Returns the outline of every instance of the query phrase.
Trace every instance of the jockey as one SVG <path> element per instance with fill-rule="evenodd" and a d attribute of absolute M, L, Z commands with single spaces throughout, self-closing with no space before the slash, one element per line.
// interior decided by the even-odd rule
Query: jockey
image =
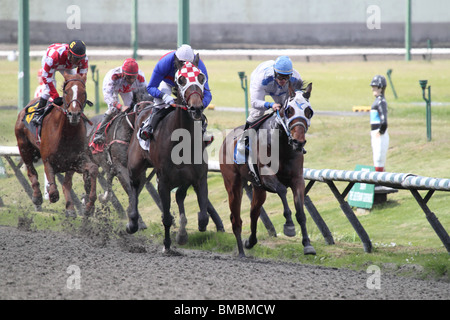
<path fill-rule="evenodd" d="M 388 125 L 387 120 L 387 103 L 384 96 L 387 83 L 385 78 L 380 75 L 376 75 L 372 80 L 370 84 L 375 100 L 372 105 L 370 113 L 371 135 L 371 142 L 373 153 L 373 159 L 375 170 L 378 172 L 383 172 L 384 170 L 389 142 L 389 135 L 387 129 Z"/>
<path fill-rule="evenodd" d="M 155 98 L 154 110 L 149 118 L 142 125 L 139 136 L 145 140 L 151 138 L 158 123 L 164 116 L 164 112 L 159 112 L 161 109 L 166 108 L 175 103 L 174 98 L 172 95 L 172 88 L 177 88 L 177 85 L 174 83 L 175 79 L 176 67 L 175 60 L 186 62 L 194 62 L 195 56 L 193 49 L 188 45 L 184 44 L 175 51 L 172 51 L 163 56 L 158 62 L 155 67 L 147 87 L 148 93 Z M 202 73 L 206 76 L 206 80 L 204 88 L 203 106 L 206 108 L 212 100 L 212 96 L 209 87 L 207 70 L 202 60 L 199 60 L 198 67 Z M 203 131 L 206 132 L 206 122 L 203 118 Z M 204 140 L 211 142 L 212 137 L 204 137 Z"/>
<path fill-rule="evenodd" d="M 245 129 L 247 129 L 251 123 L 255 122 L 264 115 L 265 111 L 269 109 L 280 110 L 288 97 L 289 87 L 295 91 L 302 90 L 303 81 L 299 73 L 293 67 L 292 62 L 288 56 L 280 56 L 275 61 L 271 60 L 262 63 L 252 72 L 250 82 L 250 87 L 251 109 L 250 114 L 247 120 Z M 265 96 L 271 96 L 274 102 L 265 102 Z"/>
<path fill-rule="evenodd" d="M 108 108 L 103 117 L 100 127 L 95 134 L 93 142 L 96 144 L 100 144 L 104 143 L 105 134 L 105 130 L 108 123 L 118 112 L 127 110 L 132 102 L 133 96 L 133 92 L 145 91 L 146 87 L 146 82 L 144 74 L 139 68 L 137 63 L 133 58 L 128 58 L 123 63 L 123 65 L 110 70 L 105 76 L 103 82 L 103 95 Z M 124 105 L 121 105 L 119 101 L 119 94 L 121 97 Z"/>
<path fill-rule="evenodd" d="M 291 59 L 287 56 L 281 56 L 274 60 L 266 61 L 258 65 L 251 75 L 250 82 L 250 91 L 251 109 L 244 128 L 245 132 L 251 125 L 257 123 L 259 119 L 264 116 L 265 112 L 270 109 L 275 110 L 280 110 L 289 96 L 289 90 L 296 91 L 302 90 L 303 81 L 298 71 L 294 70 Z M 237 162 L 242 163 L 246 162 L 248 157 L 249 137 L 247 134 L 243 134 L 237 145 L 237 152 L 236 159 L 242 159 Z M 250 173 L 258 182 L 256 164 L 253 164 L 253 169 L 250 165 Z M 265 102 L 266 96 L 270 96 L 274 102 Z"/>
<path fill-rule="evenodd" d="M 74 74 L 76 67 L 76 72 L 81 75 L 86 82 L 88 67 L 88 59 L 86 55 L 86 47 L 83 41 L 79 40 L 74 40 L 67 44 L 57 43 L 50 45 L 42 59 L 42 78 L 45 88 L 42 92 L 37 110 L 45 107 L 49 98 L 52 98 L 54 103 L 61 106 L 63 102 L 56 89 L 55 71 L 58 71 L 62 74 L 66 73 Z M 32 120 L 38 125 L 43 117 L 39 117 Z"/>

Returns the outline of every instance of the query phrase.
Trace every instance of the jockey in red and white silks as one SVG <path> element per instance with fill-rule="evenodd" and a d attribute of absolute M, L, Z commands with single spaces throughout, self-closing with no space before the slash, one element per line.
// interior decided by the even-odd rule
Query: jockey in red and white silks
<path fill-rule="evenodd" d="M 124 105 L 128 107 L 131 104 L 133 96 L 133 92 L 142 90 L 146 91 L 146 81 L 144 73 L 138 69 L 135 81 L 130 85 L 126 80 L 126 75 L 123 71 L 122 66 L 115 68 L 110 70 L 105 76 L 103 82 L 103 90 L 104 100 L 109 108 L 107 112 L 114 113 L 122 108 L 122 105 L 120 103 L 119 98 L 119 94 Z"/>
<path fill-rule="evenodd" d="M 145 92 L 146 88 L 146 82 L 144 73 L 140 70 L 136 60 L 129 58 L 123 62 L 122 66 L 110 70 L 105 76 L 103 82 L 103 90 L 104 100 L 107 104 L 108 108 L 104 115 L 100 126 L 95 134 L 93 142 L 96 144 L 100 144 L 104 143 L 105 137 L 105 130 L 108 123 L 118 112 L 126 110 L 132 102 L 133 96 L 133 92 Z M 120 104 L 119 95 L 122 99 L 124 105 Z"/>
<path fill-rule="evenodd" d="M 50 45 L 42 59 L 42 67 L 43 71 L 42 75 L 43 81 L 46 87 L 40 97 L 46 100 L 50 98 L 55 99 L 59 97 L 59 95 L 56 89 L 55 72 L 58 71 L 62 74 L 66 72 L 74 74 L 75 72 L 83 76 L 86 81 L 88 69 L 88 58 L 85 52 L 85 47 L 81 40 L 75 40 L 68 44 L 57 43 Z"/>

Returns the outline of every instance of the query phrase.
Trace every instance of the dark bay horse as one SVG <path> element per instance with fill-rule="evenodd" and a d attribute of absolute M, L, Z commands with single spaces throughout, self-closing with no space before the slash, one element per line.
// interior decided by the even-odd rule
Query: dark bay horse
<path fill-rule="evenodd" d="M 313 114 L 309 101 L 304 98 L 301 91 L 291 95 L 283 108 L 284 116 L 280 116 L 274 113 L 261 125 L 257 134 L 250 135 L 251 139 L 250 151 L 252 161 L 259 170 L 259 181 L 256 181 L 249 171 L 249 166 L 245 164 L 237 164 L 234 160 L 234 153 L 236 145 L 243 133 L 243 126 L 236 128 L 226 136 L 220 151 L 220 168 L 228 195 L 233 232 L 237 240 L 239 256 L 244 257 L 245 255 L 241 238 L 242 222 L 240 214 L 242 196 L 243 182 L 250 181 L 253 186 L 253 194 L 250 211 L 251 223 L 251 235 L 244 245 L 248 249 L 252 248 L 257 242 L 257 221 L 259 217 L 261 208 L 265 201 L 267 191 L 278 194 L 282 202 L 284 210 L 283 214 L 286 219 L 285 233 L 290 236 L 295 235 L 295 230 L 286 196 L 288 187 L 292 189 L 296 213 L 296 218 L 301 227 L 305 254 L 315 254 L 315 249 L 311 246 L 306 227 L 306 217 L 303 209 L 305 184 L 303 176 L 303 147 L 306 142 L 305 135 L 311 118 Z M 312 83 L 306 89 L 305 95 L 309 95 L 312 89 Z"/>
<path fill-rule="evenodd" d="M 51 204 L 59 201 L 59 193 L 55 181 L 55 173 L 66 172 L 62 188 L 66 201 L 66 215 L 71 216 L 76 215 L 73 200 L 70 193 L 72 186 L 72 178 L 75 172 L 82 174 L 85 181 L 85 185 L 89 183 L 90 188 L 86 210 L 88 214 L 94 210 L 96 198 L 96 183 L 98 168 L 91 160 L 87 151 L 86 127 L 84 122 L 88 120 L 83 113 L 84 107 L 88 101 L 85 86 L 85 82 L 79 74 L 74 75 L 64 74 L 63 95 L 63 106 L 54 105 L 49 114 L 43 119 L 40 140 L 27 125 L 31 120 L 26 114 L 26 107 L 19 114 L 15 126 L 15 133 L 20 153 L 26 167 L 33 191 L 32 201 L 36 206 L 40 206 L 43 200 L 37 173 L 32 161 L 42 158 L 44 168 L 48 181 L 47 189 Z M 36 102 L 35 98 L 29 105 Z"/>
<path fill-rule="evenodd" d="M 154 132 L 154 137 L 151 141 L 149 151 L 142 150 L 136 136 L 137 129 L 133 135 L 128 151 L 128 167 L 130 175 L 132 190 L 130 198 L 130 205 L 132 210 L 129 214 L 129 221 L 126 228 L 128 233 L 135 233 L 138 229 L 138 193 L 142 172 L 149 167 L 155 167 L 158 181 L 158 192 L 161 199 L 163 214 L 162 220 L 165 229 L 164 250 L 169 251 L 171 245 L 170 230 L 173 220 L 170 210 L 171 190 L 177 187 L 176 200 L 180 215 L 180 227 L 177 236 L 177 242 L 184 245 L 187 241 L 187 233 L 185 228 L 187 223 L 185 214 L 184 201 L 188 188 L 192 185 L 196 193 L 200 210 L 198 214 L 199 231 L 205 231 L 209 220 L 207 211 L 208 201 L 207 175 L 208 169 L 205 148 L 205 143 L 202 138 L 202 128 L 201 121 L 204 107 L 202 102 L 203 96 L 203 89 L 206 77 L 197 67 L 199 59 L 198 54 L 193 63 L 177 63 L 176 83 L 178 87 L 178 94 L 177 105 L 172 105 L 175 109 L 162 119 Z M 150 111 L 141 113 L 138 119 L 139 125 L 149 116 Z M 183 71 L 187 68 L 193 69 L 194 76 L 187 78 Z M 218 216 L 219 221 L 215 220 L 216 226 L 222 222 Z"/>
<path fill-rule="evenodd" d="M 110 200 L 112 192 L 112 185 L 114 177 L 117 177 L 121 185 L 128 196 L 131 190 L 130 181 L 127 165 L 128 161 L 128 148 L 135 126 L 138 113 L 144 110 L 151 109 L 153 101 L 149 100 L 141 101 L 143 97 L 150 99 L 148 94 L 144 95 L 140 93 L 133 95 L 134 106 L 124 112 L 118 113 L 110 122 L 106 129 L 105 139 L 105 143 L 99 150 L 97 145 L 93 145 L 88 149 L 92 154 L 92 158 L 95 163 L 102 168 L 106 175 L 106 180 L 107 188 L 104 194 L 99 196 L 99 200 L 104 203 Z M 99 115 L 90 119 L 92 124 L 87 126 L 87 135 L 88 141 L 92 141 L 94 135 L 98 126 L 102 122 L 103 115 Z M 139 222 L 139 229 L 146 229 L 146 226 L 140 217 Z M 144 171 L 142 179 L 146 178 Z M 129 212 L 130 208 L 126 211 Z"/>

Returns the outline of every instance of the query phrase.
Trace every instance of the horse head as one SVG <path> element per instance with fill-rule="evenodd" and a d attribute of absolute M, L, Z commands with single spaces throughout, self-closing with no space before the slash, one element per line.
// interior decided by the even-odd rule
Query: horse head
<path fill-rule="evenodd" d="M 187 107 L 187 109 L 192 119 L 196 121 L 201 120 L 204 107 L 203 102 L 203 94 L 206 81 L 206 75 L 198 68 L 199 56 L 197 53 L 193 62 L 176 61 L 176 65 L 178 69 L 175 75 L 175 81 L 178 87 L 178 94 L 182 101 Z"/>
<path fill-rule="evenodd" d="M 64 74 L 65 81 L 63 85 L 63 96 L 64 110 L 70 124 L 74 126 L 79 124 L 86 103 L 88 103 L 84 79 L 79 74 L 74 75 Z"/>
<path fill-rule="evenodd" d="M 312 83 L 310 83 L 304 92 L 298 91 L 286 101 L 284 108 L 284 120 L 285 128 L 288 131 L 289 143 L 294 149 L 294 150 L 301 151 L 306 143 L 305 135 L 310 125 L 310 120 L 314 113 L 312 108 L 308 99 L 312 90 Z"/>

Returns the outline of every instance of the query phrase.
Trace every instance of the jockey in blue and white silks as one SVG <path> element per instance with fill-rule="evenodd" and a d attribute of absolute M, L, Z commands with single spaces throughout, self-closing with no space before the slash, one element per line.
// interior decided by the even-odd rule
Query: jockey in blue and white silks
<path fill-rule="evenodd" d="M 250 123 L 254 122 L 263 116 L 264 113 L 269 109 L 279 110 L 287 99 L 288 95 L 289 83 L 294 91 L 301 90 L 303 82 L 299 73 L 293 67 L 290 58 L 286 56 L 280 56 L 275 61 L 273 60 L 266 61 L 257 66 L 257 68 L 252 72 L 250 80 L 250 88 L 251 110 L 247 122 Z M 265 102 L 265 96 L 271 96 L 274 102 Z"/>

